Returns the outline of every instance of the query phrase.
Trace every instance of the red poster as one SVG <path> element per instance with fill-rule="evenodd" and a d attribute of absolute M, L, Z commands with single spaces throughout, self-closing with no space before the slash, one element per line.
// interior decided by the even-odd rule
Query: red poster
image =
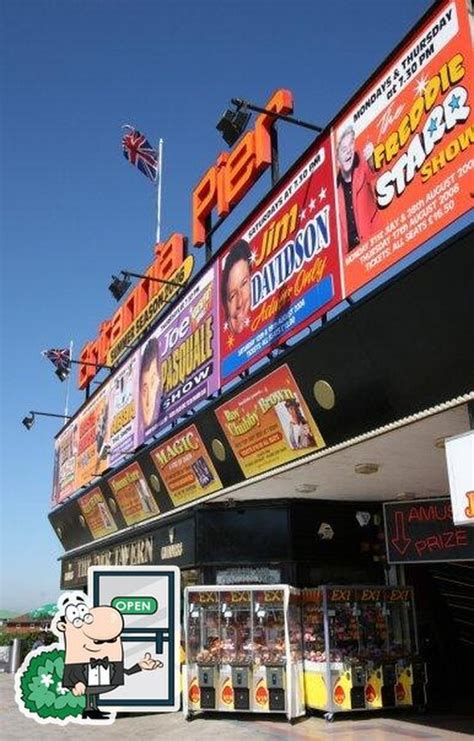
<path fill-rule="evenodd" d="M 252 364 L 326 312 L 340 301 L 341 295 L 330 141 L 328 136 L 311 149 L 306 159 L 290 173 L 281 186 L 262 206 L 223 250 L 219 259 L 221 324 L 220 337 L 222 380 L 228 380 Z"/>
<path fill-rule="evenodd" d="M 338 219 L 346 296 L 350 295 L 447 226 L 472 207 L 474 116 L 472 109 L 473 81 L 473 51 L 465 0 L 456 0 L 439 5 L 420 30 L 403 47 L 370 87 L 365 88 L 352 107 L 333 129 Z"/>

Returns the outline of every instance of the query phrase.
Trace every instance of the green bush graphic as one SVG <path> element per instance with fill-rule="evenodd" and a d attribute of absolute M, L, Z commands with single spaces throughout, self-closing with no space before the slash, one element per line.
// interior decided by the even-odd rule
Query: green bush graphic
<path fill-rule="evenodd" d="M 80 716 L 85 706 L 85 697 L 75 697 L 70 690 L 62 687 L 62 681 L 64 665 L 64 650 L 54 649 L 46 650 L 31 658 L 20 679 L 21 699 L 26 709 L 42 718 L 61 719 Z"/>

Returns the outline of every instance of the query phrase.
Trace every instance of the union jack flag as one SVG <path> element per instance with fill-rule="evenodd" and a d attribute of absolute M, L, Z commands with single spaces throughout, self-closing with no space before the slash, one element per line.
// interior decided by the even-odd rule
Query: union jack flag
<path fill-rule="evenodd" d="M 146 176 L 155 182 L 157 177 L 158 167 L 158 158 L 156 150 L 150 144 L 144 135 L 139 131 L 131 127 L 126 127 L 129 129 L 122 139 L 122 145 L 124 157 L 133 165 L 137 166 L 140 171 Z"/>
<path fill-rule="evenodd" d="M 42 351 L 42 355 L 51 361 L 57 369 L 66 369 L 66 370 L 70 368 L 70 361 L 71 357 L 70 348 L 56 349 L 51 349 Z"/>

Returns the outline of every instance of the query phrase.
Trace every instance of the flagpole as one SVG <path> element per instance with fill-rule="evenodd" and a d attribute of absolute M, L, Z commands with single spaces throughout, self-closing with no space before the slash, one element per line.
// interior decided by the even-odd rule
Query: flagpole
<path fill-rule="evenodd" d="M 157 194 L 157 220 L 156 239 L 156 243 L 160 243 L 161 229 L 161 183 L 162 179 L 163 143 L 163 139 L 160 138 L 158 148 L 158 171 Z"/>
<path fill-rule="evenodd" d="M 65 401 L 64 420 L 64 424 L 66 423 L 68 416 L 69 389 L 70 375 L 69 373 L 66 380 Z M 69 347 L 70 352 L 69 356 L 72 361 L 73 341 L 71 341 Z"/>

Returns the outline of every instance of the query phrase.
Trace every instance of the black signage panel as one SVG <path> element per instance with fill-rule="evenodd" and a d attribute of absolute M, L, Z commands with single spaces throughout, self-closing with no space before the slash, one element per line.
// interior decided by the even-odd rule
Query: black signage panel
<path fill-rule="evenodd" d="M 432 498 L 434 499 L 416 500 L 404 502 L 393 502 L 384 504 L 385 525 L 388 563 L 396 563 L 437 562 L 465 560 L 474 560 L 474 528 L 454 526 L 450 498 Z"/>
<path fill-rule="evenodd" d="M 62 558 L 61 575 L 61 588 L 69 589 L 86 586 L 89 567 L 95 565 L 111 565 L 122 566 L 135 565 L 170 564 L 180 566 L 193 565 L 195 557 L 195 530 L 194 519 L 190 518 L 169 526 L 165 526 L 144 534 L 138 538 L 116 542 L 105 548 L 92 550 L 76 556 Z"/>

